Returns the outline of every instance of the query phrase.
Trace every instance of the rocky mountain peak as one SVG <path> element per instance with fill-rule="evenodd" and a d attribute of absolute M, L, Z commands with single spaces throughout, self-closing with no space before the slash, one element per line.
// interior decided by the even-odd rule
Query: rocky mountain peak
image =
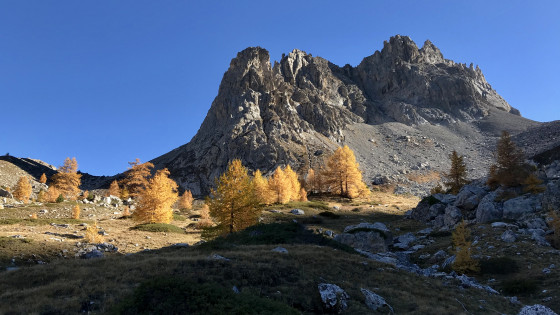
<path fill-rule="evenodd" d="M 396 35 L 396 36 L 391 37 L 389 41 L 384 41 L 384 46 L 381 52 L 381 56 L 385 59 L 389 59 L 395 61 L 399 59 L 405 61 L 412 62 L 418 58 L 419 54 L 419 50 L 416 44 L 407 36 Z"/>
<path fill-rule="evenodd" d="M 423 46 L 419 51 L 419 54 L 424 62 L 435 64 L 442 63 L 445 61 L 443 55 L 439 49 L 429 40 L 426 40 Z"/>

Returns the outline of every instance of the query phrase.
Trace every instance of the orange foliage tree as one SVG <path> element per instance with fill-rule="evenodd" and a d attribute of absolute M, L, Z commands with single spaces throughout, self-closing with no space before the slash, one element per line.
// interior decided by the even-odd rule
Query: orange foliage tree
<path fill-rule="evenodd" d="M 258 170 L 254 172 L 253 183 L 255 187 L 255 191 L 258 198 L 261 204 L 270 204 L 274 202 L 274 194 L 269 187 L 269 182 L 267 178 L 263 177 L 261 172 Z"/>
<path fill-rule="evenodd" d="M 167 169 L 163 169 L 156 172 L 153 178 L 149 180 L 146 186 L 141 192 L 139 196 L 139 204 L 134 214 L 135 220 L 145 223 L 167 223 L 171 222 L 173 217 L 172 205 L 178 200 L 177 185 L 173 180 L 169 178 L 169 172 Z"/>
<path fill-rule="evenodd" d="M 300 190 L 299 195 L 299 201 L 305 202 L 308 201 L 307 196 L 307 192 L 303 186 Z"/>
<path fill-rule="evenodd" d="M 80 191 L 79 187 L 81 183 L 81 174 L 77 174 L 78 166 L 76 159 L 67 157 L 64 162 L 64 165 L 60 167 L 59 172 L 52 177 L 53 181 L 53 185 L 66 199 L 73 200 L 79 195 Z"/>
<path fill-rule="evenodd" d="M 75 205 L 72 210 L 72 218 L 75 219 L 79 219 L 80 217 L 80 213 L 81 211 L 79 206 L 77 205 Z"/>
<path fill-rule="evenodd" d="M 28 203 L 32 192 L 32 187 L 27 176 L 24 176 L 20 177 L 14 189 L 13 193 L 13 197 L 18 200 L 19 200 L 25 203 Z"/>
<path fill-rule="evenodd" d="M 52 203 L 56 202 L 57 199 L 61 193 L 57 188 L 53 186 L 49 186 L 47 190 L 44 198 L 46 202 Z"/>
<path fill-rule="evenodd" d="M 45 184 L 46 184 L 47 180 L 47 178 L 45 174 L 46 173 L 43 173 L 40 178 L 39 181 L 40 183 Z"/>
<path fill-rule="evenodd" d="M 192 191 L 186 190 L 185 191 L 179 200 L 179 209 L 183 209 L 188 210 L 192 209 L 194 199 L 191 192 Z"/>
<path fill-rule="evenodd" d="M 244 229 L 247 227 L 257 223 L 260 210 L 260 204 L 258 196 L 256 194 L 253 182 L 246 168 L 242 165 L 241 160 L 235 159 L 229 163 L 226 172 L 220 176 L 216 183 L 216 189 L 212 189 L 211 194 L 206 203 L 208 204 L 211 216 L 217 224 L 215 231 L 218 235 L 227 234 Z"/>
<path fill-rule="evenodd" d="M 112 181 L 106 195 L 109 196 L 111 196 L 110 195 L 119 197 L 121 195 L 121 191 L 118 183 L 115 179 L 113 182 Z"/>
<path fill-rule="evenodd" d="M 291 197 L 291 189 L 289 181 L 281 167 L 277 167 L 277 168 L 273 174 L 268 180 L 269 187 L 273 194 L 273 202 L 279 203 L 281 204 L 285 204 L 289 202 Z"/>
<path fill-rule="evenodd" d="M 301 185 L 298 179 L 298 178 L 297 174 L 293 170 L 290 165 L 287 165 L 284 170 L 285 176 L 286 176 L 289 188 L 290 200 L 298 200 L 300 199 L 300 195 Z"/>
<path fill-rule="evenodd" d="M 135 198 L 139 196 L 148 183 L 148 178 L 151 174 L 151 170 L 154 166 L 151 162 L 141 163 L 138 158 L 133 162 L 129 162 L 130 167 L 128 169 L 126 178 L 123 181 L 124 186 L 127 190 L 131 197 Z"/>
<path fill-rule="evenodd" d="M 346 144 L 344 147 L 340 147 L 327 159 L 326 168 L 323 173 L 330 192 L 336 194 L 350 198 L 355 198 L 361 196 L 367 195 L 369 191 L 366 184 L 362 181 L 362 174 L 353 152 Z"/>

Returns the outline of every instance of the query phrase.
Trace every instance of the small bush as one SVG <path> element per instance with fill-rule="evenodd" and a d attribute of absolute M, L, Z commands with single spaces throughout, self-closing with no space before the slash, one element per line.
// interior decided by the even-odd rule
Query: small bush
<path fill-rule="evenodd" d="M 30 215 L 30 219 L 34 220 L 38 219 L 38 217 L 37 213 L 34 213 Z"/>
<path fill-rule="evenodd" d="M 244 293 L 235 294 L 231 288 L 226 288 L 213 283 L 200 284 L 177 278 L 164 278 L 144 282 L 137 288 L 132 296 L 120 303 L 112 313 L 119 314 L 299 314 L 296 310 L 280 302 Z"/>
<path fill-rule="evenodd" d="M 324 211 L 320 213 L 319 214 L 319 215 L 324 217 L 332 219 L 336 219 L 340 218 L 340 215 L 334 213 L 330 211 Z"/>
<path fill-rule="evenodd" d="M 93 202 L 95 198 L 95 195 L 91 193 L 88 193 L 87 198 L 87 199 L 89 202 Z"/>
<path fill-rule="evenodd" d="M 492 258 L 480 261 L 480 268 L 481 274 L 500 274 L 505 275 L 514 273 L 518 271 L 519 269 L 517 262 L 513 259 L 509 257 L 495 257 L 497 258 Z"/>
<path fill-rule="evenodd" d="M 79 219 L 80 217 L 80 213 L 81 211 L 79 206 L 77 205 L 76 204 L 72 210 L 72 218 L 75 219 Z"/>
<path fill-rule="evenodd" d="M 56 203 L 59 203 L 64 202 L 64 198 L 62 194 L 58 194 L 60 195 L 56 198 Z"/>
<path fill-rule="evenodd" d="M 173 216 L 173 220 L 176 221 L 186 221 L 187 218 L 184 216 L 180 214 L 174 213 Z"/>
<path fill-rule="evenodd" d="M 536 282 L 534 280 L 526 279 L 516 279 L 512 280 L 508 280 L 503 282 L 502 288 L 503 292 L 508 295 L 527 294 L 534 293 L 537 288 Z"/>
<path fill-rule="evenodd" d="M 170 224 L 162 223 L 144 223 L 146 224 L 141 224 L 130 228 L 131 230 L 135 230 L 151 232 L 160 232 L 175 233 L 184 234 L 185 232 L 184 230 L 179 227 Z"/>
<path fill-rule="evenodd" d="M 93 224 L 95 225 L 91 225 L 87 226 L 85 236 L 85 241 L 89 243 L 96 244 L 102 243 L 104 242 L 104 238 L 101 234 L 100 236 L 98 229 L 97 224 Z"/>
<path fill-rule="evenodd" d="M 445 193 L 445 191 L 443 187 L 439 183 L 429 191 L 431 195 L 437 194 L 441 194 Z"/>

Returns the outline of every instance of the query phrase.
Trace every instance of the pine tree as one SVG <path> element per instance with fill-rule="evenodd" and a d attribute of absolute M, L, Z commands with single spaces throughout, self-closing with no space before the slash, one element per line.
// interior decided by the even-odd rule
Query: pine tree
<path fill-rule="evenodd" d="M 449 172 L 444 174 L 444 176 L 448 181 L 443 184 L 449 188 L 452 194 L 458 194 L 459 190 L 466 184 L 468 183 L 467 178 L 467 170 L 466 165 L 464 162 L 464 156 L 460 156 L 455 150 L 450 154 L 451 166 Z"/>
<path fill-rule="evenodd" d="M 45 184 L 46 184 L 47 180 L 47 178 L 45 174 L 46 173 L 43 173 L 40 178 L 39 181 L 40 183 Z"/>
<path fill-rule="evenodd" d="M 286 177 L 288 182 L 290 198 L 289 199 L 293 201 L 299 200 L 300 196 L 301 185 L 298 179 L 298 178 L 297 174 L 293 170 L 290 165 L 287 165 L 284 170 L 284 173 Z"/>
<path fill-rule="evenodd" d="M 59 168 L 59 172 L 52 177 L 53 182 L 53 186 L 67 199 L 72 200 L 76 199 L 80 192 L 79 187 L 81 183 L 81 174 L 77 174 L 78 166 L 75 158 L 70 159 L 68 156 L 65 160 L 64 165 Z"/>
<path fill-rule="evenodd" d="M 274 195 L 273 191 L 269 187 L 269 180 L 263 177 L 261 172 L 257 169 L 254 173 L 253 179 L 253 183 L 255 188 L 255 191 L 258 197 L 261 204 L 266 204 L 266 205 L 274 203 Z"/>
<path fill-rule="evenodd" d="M 138 221 L 145 223 L 170 223 L 173 218 L 172 205 L 178 200 L 177 185 L 173 180 L 169 178 L 169 171 L 166 169 L 157 171 L 153 178 L 149 180 L 146 188 L 142 190 L 139 196 L 139 201 L 138 206 L 134 214 L 134 218 Z"/>
<path fill-rule="evenodd" d="M 192 194 L 189 190 L 185 190 L 185 191 L 179 200 L 179 206 L 178 204 L 179 209 L 186 210 L 191 210 L 193 205 L 192 204 L 194 200 Z"/>
<path fill-rule="evenodd" d="M 23 202 L 24 203 L 28 203 L 32 192 L 32 187 L 30 183 L 28 178 L 25 176 L 21 176 L 23 177 L 20 177 L 14 189 L 13 193 L 13 197 L 18 200 Z"/>
<path fill-rule="evenodd" d="M 474 260 L 471 255 L 472 242 L 470 240 L 470 231 L 467 227 L 464 220 L 459 224 L 458 224 L 455 230 L 452 234 L 452 238 L 453 246 L 456 252 L 456 257 L 454 262 L 452 266 L 454 270 L 458 273 L 462 274 L 467 273 L 477 273 L 480 269 L 478 261 Z"/>
<path fill-rule="evenodd" d="M 326 168 L 323 174 L 324 174 L 330 192 L 336 194 L 350 198 L 355 198 L 359 196 L 364 196 L 369 193 L 367 186 L 362 179 L 362 174 L 353 152 L 346 144 L 344 147 L 340 147 L 327 159 Z"/>
<path fill-rule="evenodd" d="M 291 194 L 289 181 L 281 167 L 277 167 L 277 168 L 273 174 L 269 179 L 268 182 L 270 190 L 272 191 L 274 196 L 273 201 L 280 204 L 287 204 L 290 200 Z"/>
<path fill-rule="evenodd" d="M 206 200 L 209 207 L 211 216 L 217 224 L 216 231 L 219 234 L 227 234 L 241 230 L 257 223 L 258 216 L 260 212 L 259 199 L 255 192 L 255 188 L 246 168 L 242 165 L 241 160 L 235 159 L 228 164 L 227 171 L 219 177 L 216 183 L 216 189 L 211 191 L 211 197 Z"/>
<path fill-rule="evenodd" d="M 528 166 L 524 163 L 524 155 L 521 149 L 516 146 L 508 132 L 503 131 L 501 137 L 498 142 L 496 152 L 495 151 L 496 164 L 491 165 L 489 172 L 488 185 L 494 187 L 501 185 L 508 187 L 520 186 L 526 179 L 530 173 Z"/>
<path fill-rule="evenodd" d="M 130 167 L 126 173 L 126 177 L 124 180 L 124 186 L 128 191 L 131 197 L 135 198 L 139 196 L 148 183 L 148 178 L 151 174 L 151 170 L 154 166 L 152 163 L 148 162 L 141 164 L 138 158 L 133 162 L 129 162 Z"/>
<path fill-rule="evenodd" d="M 106 195 L 107 197 L 112 195 L 113 196 L 119 196 L 121 195 L 121 191 L 118 183 L 117 180 L 112 181 Z"/>
<path fill-rule="evenodd" d="M 75 219 L 79 219 L 80 217 L 80 213 L 81 211 L 79 206 L 77 205 L 75 205 L 72 210 L 72 218 Z"/>

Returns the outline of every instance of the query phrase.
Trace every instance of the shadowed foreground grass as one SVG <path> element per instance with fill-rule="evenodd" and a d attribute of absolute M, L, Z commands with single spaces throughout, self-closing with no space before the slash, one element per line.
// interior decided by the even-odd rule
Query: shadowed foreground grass
<path fill-rule="evenodd" d="M 456 283 L 445 283 L 396 270 L 390 266 L 374 262 L 341 247 L 331 246 L 329 241 L 317 235 L 313 236 L 296 224 L 260 225 L 201 246 L 188 248 L 172 247 L 132 255 L 90 260 L 57 261 L 51 264 L 22 268 L 18 270 L 0 273 L 0 313 L 45 313 L 68 314 L 80 312 L 105 313 L 117 312 L 123 308 L 141 307 L 142 297 L 153 298 L 161 308 L 153 311 L 172 314 L 174 310 L 189 310 L 195 313 L 205 313 L 210 302 L 215 309 L 231 310 L 233 303 L 242 307 L 253 305 L 249 313 L 270 313 L 279 310 L 287 314 L 291 308 L 303 313 L 325 313 L 316 285 L 323 282 L 337 284 L 350 295 L 348 314 L 361 314 L 370 313 L 360 289 L 365 287 L 384 297 L 397 313 L 430 314 L 454 314 L 465 313 L 465 308 L 472 313 L 516 313 L 519 308 L 500 296 L 493 296 L 479 290 L 459 288 Z M 243 294 L 226 300 L 216 296 L 216 292 L 231 292 L 235 285 Z M 168 298 L 160 285 L 174 278 L 172 285 L 177 289 Z M 279 244 L 290 251 L 286 254 L 272 251 Z M 146 288 L 157 289 L 155 295 L 146 295 Z M 191 305 L 183 305 L 186 298 L 192 301 Z M 228 259 L 213 259 L 215 254 Z"/>

